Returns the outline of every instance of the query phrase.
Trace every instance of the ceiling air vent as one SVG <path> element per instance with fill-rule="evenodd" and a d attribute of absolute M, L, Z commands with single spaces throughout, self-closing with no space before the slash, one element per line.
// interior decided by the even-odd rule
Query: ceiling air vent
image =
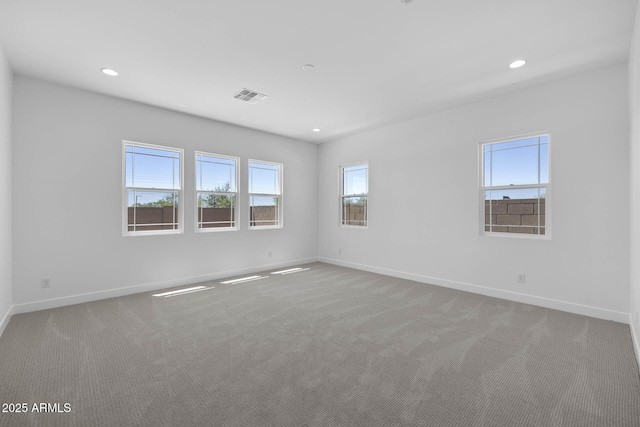
<path fill-rule="evenodd" d="M 267 98 L 267 95 L 261 94 L 257 92 L 244 88 L 238 92 L 234 95 L 234 99 L 235 98 L 248 103 L 254 104 L 258 102 Z"/>
<path fill-rule="evenodd" d="M 414 0 L 400 0 L 402 4 L 403 3 L 405 5 L 411 4 L 410 3 Z"/>

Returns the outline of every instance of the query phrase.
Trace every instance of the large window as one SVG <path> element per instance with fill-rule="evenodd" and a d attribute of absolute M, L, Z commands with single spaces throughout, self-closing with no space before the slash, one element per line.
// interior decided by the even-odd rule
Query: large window
<path fill-rule="evenodd" d="M 195 180 L 196 194 L 196 231 L 210 231 L 237 230 L 238 174 L 239 158 L 207 153 L 195 152 L 196 164 L 196 176 Z"/>
<path fill-rule="evenodd" d="M 344 166 L 340 166 L 341 193 L 340 195 L 341 213 L 341 225 L 346 226 L 367 227 L 368 219 L 368 205 L 367 201 L 368 195 L 368 163 L 360 163 L 354 165 Z"/>
<path fill-rule="evenodd" d="M 481 183 L 480 194 L 482 202 L 483 233 L 512 233 L 549 236 L 550 189 L 549 170 L 549 134 L 545 134 L 481 144 Z"/>
<path fill-rule="evenodd" d="M 123 235 L 177 233 L 183 231 L 182 194 L 182 164 L 183 150 L 175 148 L 123 141 L 124 172 Z"/>
<path fill-rule="evenodd" d="M 249 160 L 248 165 L 249 218 L 249 224 L 250 228 L 275 228 L 282 227 L 282 164 L 255 160 Z"/>

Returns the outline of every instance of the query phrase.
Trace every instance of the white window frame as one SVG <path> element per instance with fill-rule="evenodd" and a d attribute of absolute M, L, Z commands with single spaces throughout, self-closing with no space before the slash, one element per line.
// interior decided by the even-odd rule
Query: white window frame
<path fill-rule="evenodd" d="M 283 213 L 284 209 L 283 200 L 283 164 L 281 163 L 255 159 L 248 159 L 247 166 L 247 185 L 248 199 L 247 203 L 248 209 L 248 226 L 249 230 L 279 229 L 283 227 Z M 251 171 L 251 163 L 263 164 L 278 167 L 278 186 L 279 194 L 261 193 L 254 193 L 250 192 L 251 188 L 251 181 L 250 177 Z M 279 200 L 277 202 L 278 212 L 278 225 L 251 225 L 251 197 L 253 196 L 275 197 Z"/>
<path fill-rule="evenodd" d="M 146 236 L 155 235 L 182 234 L 184 230 L 184 150 L 181 148 L 123 140 L 122 143 L 122 206 L 122 235 L 127 237 L 132 236 Z M 176 152 L 179 153 L 180 174 L 179 179 L 180 184 L 179 189 L 136 187 L 127 187 L 126 178 L 126 146 L 132 146 L 144 148 Z M 161 193 L 174 192 L 178 192 L 178 225 L 176 229 L 166 230 L 156 230 L 128 231 L 128 194 L 129 190 Z"/>
<path fill-rule="evenodd" d="M 481 236 L 546 240 L 550 240 L 552 236 L 552 173 L 551 160 L 552 156 L 551 151 L 551 133 L 548 131 L 543 131 L 482 142 L 479 145 L 479 210 L 480 214 L 479 219 L 479 230 Z M 484 152 L 484 147 L 488 145 L 504 143 L 526 139 L 543 137 L 547 136 L 547 157 L 548 183 L 540 183 L 494 186 L 484 186 L 484 180 L 485 159 Z M 506 190 L 529 189 L 544 189 L 545 195 L 545 224 L 544 226 L 545 234 L 533 234 L 491 231 L 485 231 L 485 192 L 491 190 Z M 540 175 L 540 150 L 538 150 L 538 175 Z M 538 227 L 541 227 L 540 222 L 538 218 Z"/>
<path fill-rule="evenodd" d="M 195 231 L 198 233 L 221 232 L 228 231 L 235 231 L 239 230 L 239 222 L 240 202 L 239 198 L 240 178 L 240 158 L 238 157 L 199 151 L 195 151 L 194 158 L 194 176 L 195 206 L 194 219 Z M 231 160 L 235 161 L 235 169 L 236 191 L 232 192 L 206 191 L 198 190 L 197 161 L 198 156 L 203 156 Z M 203 228 L 199 227 L 198 214 L 198 199 L 200 194 L 213 195 L 230 195 L 235 196 L 235 207 L 233 213 L 233 220 L 235 225 L 232 227 L 217 227 Z"/>
<path fill-rule="evenodd" d="M 369 199 L 368 195 L 369 191 L 369 161 L 360 161 L 341 165 L 339 167 L 339 223 L 342 228 L 364 229 L 368 229 L 369 221 L 368 217 Z M 344 194 L 344 172 L 345 168 L 350 168 L 355 166 L 366 166 L 367 170 L 367 192 L 358 194 Z M 343 216 L 344 215 L 343 200 L 346 197 L 365 197 L 367 201 L 365 211 L 365 216 L 364 225 L 359 225 L 345 224 Z"/>

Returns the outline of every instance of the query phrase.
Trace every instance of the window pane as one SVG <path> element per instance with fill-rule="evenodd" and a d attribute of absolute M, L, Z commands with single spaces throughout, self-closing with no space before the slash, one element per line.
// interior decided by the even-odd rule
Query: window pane
<path fill-rule="evenodd" d="M 540 183 L 549 183 L 549 168 L 548 161 L 549 163 L 548 150 L 548 144 L 540 144 Z"/>
<path fill-rule="evenodd" d="M 367 226 L 367 196 L 360 196 L 358 197 L 342 197 L 342 225 Z"/>
<path fill-rule="evenodd" d="M 126 172 L 126 187 L 132 187 L 174 189 L 180 189 L 180 153 L 175 151 L 154 149 L 136 146 L 127 145 L 125 154 Z"/>
<path fill-rule="evenodd" d="M 538 144 L 539 138 L 537 137 L 528 138 L 519 140 L 516 140 L 499 143 L 488 144 L 486 147 L 489 147 L 489 150 L 497 151 L 506 149 L 529 146 Z"/>
<path fill-rule="evenodd" d="M 496 151 L 497 150 L 491 150 L 491 186 L 533 184 L 538 184 L 538 145 L 515 148 Z M 485 175 L 485 182 L 487 177 Z"/>
<path fill-rule="evenodd" d="M 250 226 L 275 226 L 279 225 L 279 207 L 280 205 L 278 196 L 252 196 L 250 198 Z"/>
<path fill-rule="evenodd" d="M 368 165 L 356 165 L 358 166 L 346 167 L 343 170 L 343 194 L 347 195 L 350 194 L 368 194 Z"/>
<path fill-rule="evenodd" d="M 485 231 L 490 232 L 521 233 L 528 234 L 545 234 L 545 219 L 546 209 L 545 188 L 533 188 L 529 189 L 499 190 L 485 190 Z"/>
<path fill-rule="evenodd" d="M 249 162 L 249 193 L 276 194 L 280 194 L 279 181 L 279 171 L 280 169 L 278 165 L 264 164 L 266 163 Z"/>
<path fill-rule="evenodd" d="M 213 191 L 236 192 L 236 160 L 210 156 L 200 155 L 196 155 L 196 189 L 203 191 Z"/>
<path fill-rule="evenodd" d="M 235 227 L 235 217 L 236 197 L 231 195 L 207 194 L 203 194 L 199 193 L 197 197 L 198 203 L 198 228 L 216 228 Z"/>
<path fill-rule="evenodd" d="M 484 157 L 484 186 L 486 187 L 491 186 L 491 154 L 490 150 L 487 150 L 488 146 L 485 146 Z"/>
<path fill-rule="evenodd" d="M 548 183 L 548 135 L 537 137 L 492 144 L 485 144 L 483 148 L 484 162 L 483 186 L 524 185 L 529 184 Z"/>
<path fill-rule="evenodd" d="M 127 150 L 125 154 L 125 179 L 126 181 L 125 186 L 128 187 L 132 187 L 133 185 L 133 155 L 129 150 L 130 146 L 127 146 Z"/>
<path fill-rule="evenodd" d="M 178 230 L 178 192 L 153 192 L 128 190 L 128 231 Z"/>

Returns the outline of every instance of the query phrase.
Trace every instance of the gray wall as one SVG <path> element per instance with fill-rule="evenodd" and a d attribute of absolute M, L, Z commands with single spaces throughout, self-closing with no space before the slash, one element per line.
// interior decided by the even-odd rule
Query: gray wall
<path fill-rule="evenodd" d="M 322 260 L 560 309 L 627 322 L 629 306 L 629 161 L 626 64 L 610 67 L 512 92 L 486 100 L 323 144 L 320 148 L 319 256 Z M 550 131 L 552 193 L 547 196 L 547 205 L 551 202 L 551 240 L 539 240 L 480 236 L 478 146 L 480 142 L 543 131 Z M 369 229 L 340 228 L 339 224 L 338 181 L 339 164 L 369 161 Z M 526 274 L 526 284 L 517 284 L 517 273 Z M 612 214 L 611 206 L 619 209 Z"/>
<path fill-rule="evenodd" d="M 5 201 L 0 206 L 0 335 L 9 321 L 12 302 L 12 214 L 11 210 L 12 188 L 12 87 L 13 74 L 6 60 L 1 45 L 0 48 L 0 193 Z"/>
<path fill-rule="evenodd" d="M 635 27 L 629 62 L 629 103 L 631 127 L 631 153 L 630 157 L 631 167 L 630 191 L 631 205 L 630 221 L 631 233 L 631 241 L 630 262 L 631 266 L 630 289 L 630 321 L 632 333 L 634 337 L 637 358 L 640 364 L 640 240 L 640 7 L 636 15 Z"/>
<path fill-rule="evenodd" d="M 317 146 L 312 144 L 49 83 L 20 76 L 14 80 L 14 214 L 13 274 L 15 311 L 23 311 L 57 305 L 55 298 L 66 298 L 65 303 L 76 302 L 131 292 L 134 285 L 145 285 L 150 288 L 190 282 L 315 259 L 317 250 Z M 122 237 L 122 139 L 185 148 L 184 194 L 185 220 L 184 234 L 136 237 Z M 194 150 L 241 157 L 240 231 L 195 233 Z M 283 163 L 284 193 L 284 229 L 248 230 L 247 158 Z M 51 289 L 42 289 L 40 283 L 42 277 L 51 277 Z M 40 214 L 42 206 L 54 206 L 53 213 L 45 217 Z M 94 212 L 90 215 L 76 214 L 84 210 Z M 83 294 L 84 298 L 68 299 Z"/>

